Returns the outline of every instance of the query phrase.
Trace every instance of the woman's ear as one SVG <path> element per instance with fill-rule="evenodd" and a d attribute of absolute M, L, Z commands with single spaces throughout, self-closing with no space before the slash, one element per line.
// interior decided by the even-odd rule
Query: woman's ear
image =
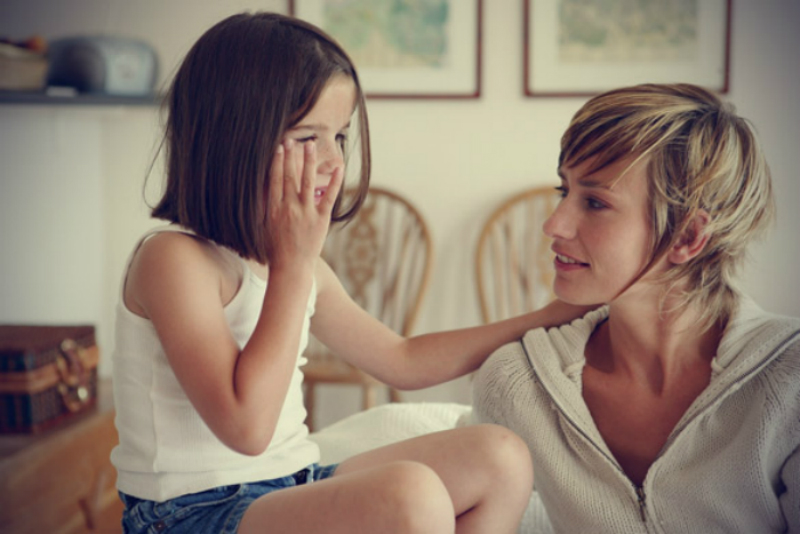
<path fill-rule="evenodd" d="M 708 236 L 706 232 L 706 227 L 710 220 L 710 216 L 706 211 L 701 209 L 694 214 L 678 239 L 673 245 L 668 255 L 669 261 L 674 264 L 682 264 L 688 262 L 702 252 L 708 240 Z"/>

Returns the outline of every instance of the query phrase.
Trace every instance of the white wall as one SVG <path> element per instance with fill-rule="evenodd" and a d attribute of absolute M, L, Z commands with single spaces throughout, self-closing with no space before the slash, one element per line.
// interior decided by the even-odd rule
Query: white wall
<path fill-rule="evenodd" d="M 135 238 L 152 223 L 142 200 L 142 184 L 157 142 L 159 119 L 156 108 L 56 108 L 0 105 L 0 322 L 95 322 L 104 354 L 103 371 L 108 373 L 115 301 L 122 268 Z M 374 183 L 392 188 L 408 196 L 426 216 L 433 233 L 437 257 L 432 286 L 418 324 L 418 333 L 479 323 L 473 276 L 474 245 L 481 222 L 498 201 L 532 184 L 553 183 L 559 137 L 584 98 L 534 99 L 522 97 L 522 0 L 484 1 L 483 96 L 475 101 L 374 101 L 369 103 L 374 152 Z M 800 165 L 800 64 L 795 56 L 800 48 L 800 4 L 794 0 L 766 0 L 734 4 L 730 100 L 757 126 L 772 166 L 779 207 L 778 223 L 770 239 L 757 247 L 745 276 L 747 289 L 765 308 L 800 317 L 800 296 L 792 270 L 800 261 L 800 215 L 794 205 L 800 198 L 800 185 L 795 174 Z M 247 9 L 286 10 L 283 0 L 245 1 L 185 0 L 4 0 L 0 5 L 0 34 L 20 39 L 37 32 L 51 38 L 77 33 L 118 33 L 144 38 L 156 48 L 162 60 L 162 81 L 203 30 L 226 14 Z M 332 387 L 322 392 L 318 421 L 324 424 L 356 409 L 358 401 L 355 391 Z M 408 400 L 469 402 L 469 383 L 463 379 L 428 390 L 405 394 Z M 154 199 L 160 175 L 159 165 L 151 178 L 149 199 Z"/>

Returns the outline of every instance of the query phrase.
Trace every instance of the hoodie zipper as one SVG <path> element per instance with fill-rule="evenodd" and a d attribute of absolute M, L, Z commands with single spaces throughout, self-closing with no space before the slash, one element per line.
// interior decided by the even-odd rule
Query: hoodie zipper
<path fill-rule="evenodd" d="M 644 490 L 641 486 L 636 486 L 636 492 L 638 500 L 640 514 L 642 522 L 645 523 L 647 522 L 646 513 L 646 498 Z"/>
<path fill-rule="evenodd" d="M 559 412 L 562 416 L 572 427 L 576 431 L 593 447 L 597 450 L 597 452 L 607 459 L 611 464 L 620 474 L 625 481 L 630 485 L 633 490 L 639 510 L 641 519 L 643 523 L 647 523 L 646 504 L 646 496 L 643 488 L 634 484 L 620 466 L 616 459 L 610 456 L 578 425 L 572 419 L 553 398 L 547 388 L 544 388 L 550 398 L 553 405 L 558 407 Z M 538 380 L 538 374 L 534 369 L 533 371 L 536 375 Z"/>

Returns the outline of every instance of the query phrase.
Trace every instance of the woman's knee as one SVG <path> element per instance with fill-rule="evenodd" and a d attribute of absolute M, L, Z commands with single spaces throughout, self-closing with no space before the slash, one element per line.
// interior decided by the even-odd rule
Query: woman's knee
<path fill-rule="evenodd" d="M 384 474 L 387 478 L 387 483 L 383 485 L 381 498 L 392 516 L 392 522 L 396 527 L 396 531 L 420 534 L 447 532 L 455 532 L 455 513 L 452 500 L 443 482 L 434 470 L 421 463 L 408 461 L 399 461 L 386 465 Z"/>

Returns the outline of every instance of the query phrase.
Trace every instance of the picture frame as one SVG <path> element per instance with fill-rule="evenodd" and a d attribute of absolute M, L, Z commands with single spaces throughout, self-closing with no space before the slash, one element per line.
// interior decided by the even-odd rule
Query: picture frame
<path fill-rule="evenodd" d="M 335 0 L 288 0 L 289 14 L 318 26 L 335 38 L 351 56 L 358 70 L 360 81 L 368 99 L 478 99 L 481 93 L 482 0 L 442 0 L 438 2 L 420 3 L 425 10 L 409 9 L 399 14 L 389 11 L 390 2 L 383 0 L 361 1 Z M 412 28 L 412 38 L 408 39 L 408 28 Z"/>
<path fill-rule="evenodd" d="M 684 0 L 672 2 L 639 2 L 605 1 L 603 13 L 596 9 L 597 2 L 589 0 L 523 0 L 524 48 L 523 60 L 524 95 L 528 97 L 589 97 L 614 88 L 644 83 L 692 83 L 719 93 L 727 93 L 729 88 L 731 14 L 732 0 Z"/>

